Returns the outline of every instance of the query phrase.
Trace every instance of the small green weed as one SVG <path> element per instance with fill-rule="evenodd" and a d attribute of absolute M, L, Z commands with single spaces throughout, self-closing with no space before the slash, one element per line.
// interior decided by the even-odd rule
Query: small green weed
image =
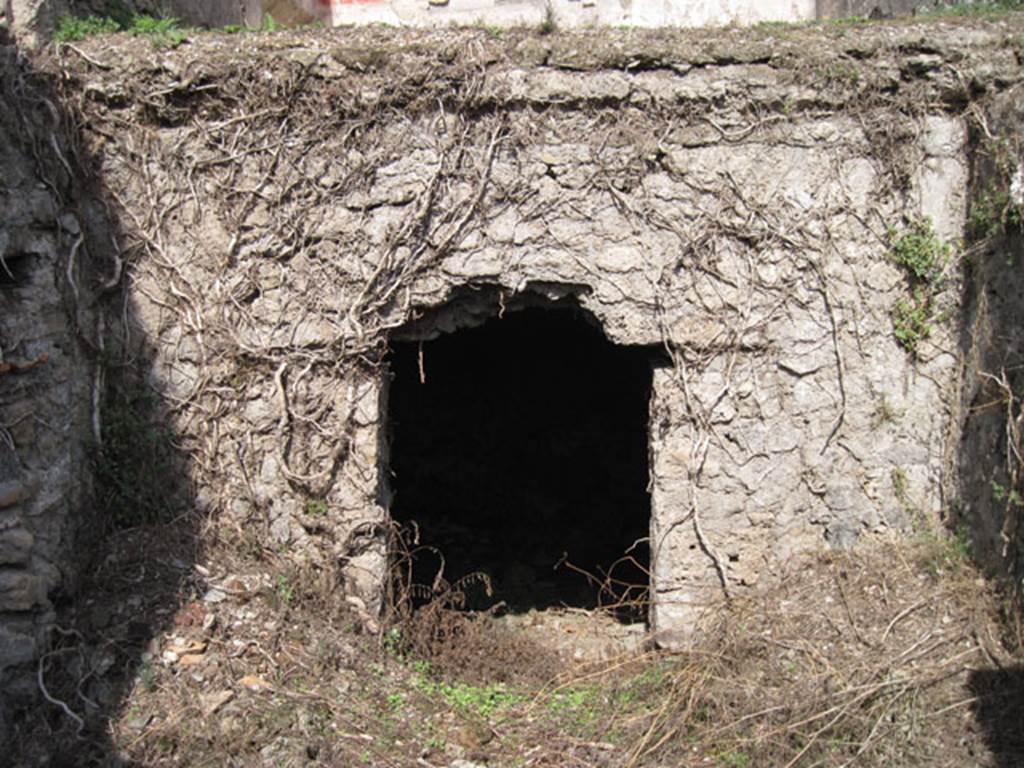
<path fill-rule="evenodd" d="M 938 238 L 929 219 L 920 219 L 912 222 L 903 232 L 889 231 L 892 242 L 890 254 L 893 261 L 904 268 L 916 283 L 933 283 L 939 278 L 951 252 L 951 247 Z"/>
<path fill-rule="evenodd" d="M 593 724 L 599 717 L 602 703 L 610 701 L 608 696 L 602 694 L 602 689 L 594 684 L 581 687 L 558 691 L 547 700 L 546 707 L 551 714 L 557 716 L 562 722 L 564 727 L 570 725 L 580 728 L 585 728 Z"/>
<path fill-rule="evenodd" d="M 994 496 L 998 501 L 1005 502 L 1011 506 L 1024 508 L 1024 498 L 1019 491 L 1014 488 L 1005 486 L 992 479 L 991 484 Z"/>
<path fill-rule="evenodd" d="M 133 35 L 148 38 L 153 46 L 158 49 L 176 47 L 187 39 L 187 32 L 179 26 L 179 21 L 173 17 L 159 18 L 142 14 L 130 14 L 122 12 L 115 12 L 103 17 L 94 16 L 80 17 L 69 15 L 62 17 L 58 23 L 54 38 L 57 42 L 72 42 L 96 35 L 126 31 Z"/>
<path fill-rule="evenodd" d="M 187 39 L 187 33 L 179 27 L 179 20 L 173 17 L 159 18 L 147 15 L 138 15 L 133 18 L 132 23 L 128 30 L 131 34 L 148 38 L 155 49 L 159 49 L 176 47 Z"/>
<path fill-rule="evenodd" d="M 435 689 L 449 706 L 462 712 L 484 718 L 502 710 L 508 710 L 522 702 L 525 697 L 511 690 L 503 683 L 492 683 L 482 686 L 465 683 L 437 683 Z"/>
<path fill-rule="evenodd" d="M 733 751 L 728 751 L 719 755 L 717 760 L 719 765 L 725 768 L 748 768 L 751 764 L 751 757 L 747 752 Z"/>
<path fill-rule="evenodd" d="M 278 574 L 276 581 L 276 593 L 281 602 L 285 605 L 290 605 L 293 601 L 295 597 L 295 590 L 288 577 L 284 574 Z"/>
<path fill-rule="evenodd" d="M 59 21 L 53 39 L 58 42 L 71 42 L 81 40 L 85 38 L 101 34 L 107 34 L 120 31 L 122 28 L 118 22 L 111 18 L 102 18 L 95 16 L 90 16 L 82 18 L 69 15 L 65 15 Z"/>
<path fill-rule="evenodd" d="M 976 237 L 992 237 L 1003 234 L 1012 229 L 1019 229 L 1024 221 L 1024 208 L 1011 191 L 1015 185 L 1020 183 L 1021 171 L 1018 160 L 1019 146 L 1005 138 L 992 138 L 984 142 L 983 176 L 987 178 L 983 189 L 971 202 L 969 218 L 969 231 Z"/>
<path fill-rule="evenodd" d="M 327 515 L 329 509 L 327 503 L 321 499 L 308 499 L 305 504 L 305 510 L 306 514 L 312 517 L 323 517 Z"/>
<path fill-rule="evenodd" d="M 903 411 L 897 408 L 884 394 L 877 403 L 873 421 L 872 428 L 875 429 L 885 424 L 894 423 L 898 422 L 903 416 Z"/>
<path fill-rule="evenodd" d="M 636 703 L 642 703 L 657 697 L 659 690 L 669 682 L 671 669 L 671 661 L 663 661 L 649 666 L 639 675 L 633 679 L 614 696 L 618 703 L 625 705 Z"/>
<path fill-rule="evenodd" d="M 541 35 L 549 35 L 557 31 L 558 27 L 557 20 L 553 5 L 550 2 L 545 5 L 545 13 L 544 18 L 539 26 L 538 30 Z"/>
<path fill-rule="evenodd" d="M 436 735 L 429 735 L 424 743 L 424 747 L 429 750 L 441 750 L 445 749 L 447 742 L 443 737 Z"/>
<path fill-rule="evenodd" d="M 918 219 L 901 232 L 890 230 L 890 258 L 905 270 L 909 284 L 909 295 L 898 299 L 892 310 L 895 338 L 906 350 L 915 354 L 921 342 L 931 335 L 935 321 L 934 298 L 942 286 L 944 270 L 952 253 L 952 247 L 940 239 L 935 232 L 929 219 Z"/>
<path fill-rule="evenodd" d="M 414 673 L 410 681 L 413 688 L 428 698 L 441 698 L 448 706 L 466 713 L 485 718 L 496 711 L 509 708 L 521 703 L 524 699 L 522 695 L 512 691 L 504 683 L 494 683 L 483 686 L 473 685 L 461 682 L 451 683 L 430 679 L 431 667 L 429 661 L 417 660 L 412 663 Z M 389 633 L 385 635 L 385 649 L 389 644 Z M 396 642 L 400 645 L 400 634 Z"/>
<path fill-rule="evenodd" d="M 859 15 L 855 15 L 845 17 L 826 20 L 828 25 L 840 27 L 859 26 L 871 23 L 874 20 L 867 16 Z"/>
<path fill-rule="evenodd" d="M 550 698 L 547 705 L 550 710 L 557 712 L 572 709 L 578 709 L 586 703 L 590 696 L 590 692 L 582 689 L 559 692 Z"/>
<path fill-rule="evenodd" d="M 931 319 L 931 302 L 923 291 L 915 290 L 909 298 L 902 297 L 898 299 L 893 309 L 894 334 L 898 342 L 907 350 L 915 353 L 920 343 L 929 337 L 934 329 Z"/>
<path fill-rule="evenodd" d="M 993 181 L 986 188 L 972 203 L 969 219 L 970 230 L 976 235 L 986 237 L 993 237 L 1013 228 L 1020 228 L 1024 215 L 1020 206 L 1014 204 L 1009 191 Z"/>
<path fill-rule="evenodd" d="M 383 636 L 383 647 L 388 654 L 399 659 L 403 658 L 403 639 L 401 630 L 397 627 L 392 627 L 387 630 Z"/>
<path fill-rule="evenodd" d="M 968 526 L 961 524 L 953 531 L 927 529 L 919 532 L 917 538 L 920 545 L 918 560 L 927 572 L 934 576 L 961 570 L 970 560 L 971 545 Z"/>
<path fill-rule="evenodd" d="M 918 518 L 917 509 L 910 498 L 909 493 L 909 480 L 905 470 L 901 467 L 894 467 L 891 471 L 890 475 L 893 489 L 893 493 L 900 507 L 914 523 L 916 527 L 921 522 Z"/>

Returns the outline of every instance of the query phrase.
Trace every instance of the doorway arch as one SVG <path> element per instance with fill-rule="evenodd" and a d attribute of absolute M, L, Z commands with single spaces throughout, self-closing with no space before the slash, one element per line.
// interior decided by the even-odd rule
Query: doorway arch
<path fill-rule="evenodd" d="M 418 527 L 423 543 L 443 553 L 444 578 L 451 581 L 470 573 L 486 573 L 494 583 L 494 598 L 515 613 L 560 606 L 588 608 L 615 603 L 614 591 L 636 599 L 647 586 L 650 507 L 648 460 L 649 401 L 652 383 L 652 352 L 649 348 L 615 345 L 606 338 L 598 322 L 571 293 L 553 300 L 533 291 L 508 300 L 495 290 L 470 291 L 402 328 L 391 340 L 388 421 L 390 507 L 393 521 Z M 443 560 L 425 555 L 413 575 L 416 582 L 430 584 Z M 627 620 L 645 619 L 639 604 L 620 612 Z M 600 586 L 608 577 L 616 583 L 611 591 Z"/>

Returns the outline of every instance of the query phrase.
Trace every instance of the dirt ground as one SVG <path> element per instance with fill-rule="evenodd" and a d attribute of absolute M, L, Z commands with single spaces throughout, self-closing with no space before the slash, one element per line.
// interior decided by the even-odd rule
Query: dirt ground
<path fill-rule="evenodd" d="M 615 630 L 611 619 L 557 610 L 509 619 L 441 611 L 441 621 L 399 617 L 380 626 L 354 602 L 337 600 L 322 575 L 284 557 L 210 535 L 197 559 L 197 540 L 178 534 L 182 523 L 127 530 L 109 541 L 79 599 L 65 611 L 54 649 L 40 662 L 39 680 L 49 701 L 18 722 L 14 765 L 191 766 L 671 766 L 980 766 L 1006 768 L 1024 763 L 1024 647 L 991 587 L 968 562 L 959 543 L 937 534 L 921 534 L 909 543 L 880 542 L 855 554 L 827 554 L 793 564 L 780 583 L 751 599 L 715 607 L 693 649 L 675 654 L 644 649 L 633 627 Z M 589 651 L 617 632 L 627 640 L 616 654 Z"/>

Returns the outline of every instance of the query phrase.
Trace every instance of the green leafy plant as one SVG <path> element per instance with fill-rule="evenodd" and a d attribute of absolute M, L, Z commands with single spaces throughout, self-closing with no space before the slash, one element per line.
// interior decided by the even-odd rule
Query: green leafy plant
<path fill-rule="evenodd" d="M 382 641 L 385 651 L 392 656 L 399 659 L 403 657 L 404 644 L 401 630 L 397 627 L 391 627 L 384 633 Z"/>
<path fill-rule="evenodd" d="M 895 337 L 900 344 L 912 354 L 916 353 L 920 343 L 931 335 L 936 318 L 933 300 L 942 286 L 944 270 L 951 256 L 952 248 L 937 236 L 929 219 L 920 219 L 912 222 L 902 232 L 890 231 L 890 259 L 905 270 L 909 285 L 909 295 L 898 299 L 892 310 Z"/>
<path fill-rule="evenodd" d="M 509 690 L 504 684 L 495 683 L 484 686 L 476 686 L 463 683 L 450 684 L 446 683 L 441 683 L 438 690 L 444 700 L 450 705 L 461 710 L 484 717 L 488 716 L 497 710 L 508 708 L 521 702 L 523 697 Z"/>
<path fill-rule="evenodd" d="M 987 177 L 983 190 L 971 202 L 968 225 L 971 234 L 977 237 L 993 237 L 1021 227 L 1024 222 L 1024 209 L 1013 189 L 1015 183 L 1020 184 L 1021 170 L 1018 165 L 1018 149 L 1007 138 L 992 138 L 984 143 L 984 167 L 983 175 Z"/>
<path fill-rule="evenodd" d="M 995 182 L 990 182 L 985 191 L 972 203 L 969 219 L 969 227 L 973 233 L 980 236 L 991 237 L 1002 233 L 1009 229 L 1021 227 L 1023 214 L 1020 206 L 1014 203 L 1008 189 L 1002 188 Z"/>
<path fill-rule="evenodd" d="M 745 752 L 737 751 L 727 751 L 718 756 L 718 761 L 719 765 L 730 768 L 747 768 L 752 764 L 750 755 Z"/>
<path fill-rule="evenodd" d="M 950 255 L 951 247 L 939 239 L 934 230 L 929 218 L 914 220 L 903 232 L 890 231 L 892 242 L 890 253 L 893 260 L 907 271 L 915 283 L 933 284 L 939 277 Z"/>
<path fill-rule="evenodd" d="M 329 509 L 327 503 L 321 499 L 308 499 L 305 504 L 305 510 L 306 514 L 312 517 L 323 517 L 327 515 Z"/>
<path fill-rule="evenodd" d="M 999 501 L 1005 502 L 1011 506 L 1020 507 L 1024 507 L 1024 498 L 1019 491 L 1014 488 L 1005 486 L 992 479 L 991 484 L 994 497 Z"/>
<path fill-rule="evenodd" d="M 913 352 L 917 350 L 919 343 L 931 335 L 933 328 L 931 321 L 931 301 L 924 292 L 915 290 L 910 298 L 899 298 L 893 308 L 894 334 L 901 345 L 909 351 Z"/>
<path fill-rule="evenodd" d="M 971 543 L 968 527 L 962 523 L 951 531 L 928 528 L 917 533 L 918 551 L 918 561 L 931 575 L 937 576 L 943 573 L 956 572 L 967 566 L 970 560 Z"/>
<path fill-rule="evenodd" d="M 545 5 L 545 15 L 538 29 L 539 33 L 543 35 L 549 35 L 557 31 L 558 25 L 553 5 L 550 2 Z"/>
<path fill-rule="evenodd" d="M 82 18 L 69 15 L 65 15 L 58 22 L 54 37 L 57 42 L 72 42 L 92 36 L 120 31 L 122 27 L 115 19 L 90 16 Z"/>
<path fill-rule="evenodd" d="M 293 601 L 295 597 L 295 590 L 293 586 L 286 575 L 282 574 L 278 574 L 276 581 L 276 589 L 277 595 L 283 604 L 290 605 Z"/>
<path fill-rule="evenodd" d="M 101 17 L 97 16 L 79 17 L 68 15 L 61 17 L 53 38 L 59 42 L 72 42 L 96 35 L 126 31 L 133 35 L 148 38 L 153 46 L 157 49 L 175 47 L 187 39 L 187 32 L 180 27 L 178 19 L 171 17 L 155 17 L 143 14 L 131 14 L 119 8 L 115 8 L 108 14 Z"/>
<path fill-rule="evenodd" d="M 180 28 L 178 19 L 171 17 L 159 18 L 147 15 L 138 15 L 133 18 L 132 23 L 128 30 L 131 34 L 148 38 L 153 46 L 158 49 L 176 47 L 187 39 L 187 33 Z"/>

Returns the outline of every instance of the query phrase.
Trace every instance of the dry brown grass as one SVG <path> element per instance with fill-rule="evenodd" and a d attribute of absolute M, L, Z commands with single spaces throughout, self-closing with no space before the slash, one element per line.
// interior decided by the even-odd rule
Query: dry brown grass
<path fill-rule="evenodd" d="M 178 582 L 183 605 L 150 640 L 119 633 L 117 621 L 95 630 L 85 607 L 67 616 L 78 634 L 65 636 L 44 668 L 50 691 L 85 718 L 84 742 L 76 739 L 76 724 L 52 706 L 43 720 L 24 723 L 19 734 L 24 755 L 46 753 L 59 764 L 112 764 L 114 756 L 145 766 L 260 765 L 446 765 L 459 756 L 496 766 L 1013 766 L 1023 754 L 1021 713 L 1011 705 L 1024 689 L 1021 642 L 998 617 L 1000 603 L 994 592 L 947 539 L 931 535 L 909 543 L 882 542 L 854 553 L 826 554 L 796 562 L 774 587 L 710 610 L 704 633 L 688 651 L 634 654 L 600 664 L 576 665 L 498 631 L 486 614 L 466 615 L 441 607 L 369 636 L 356 616 L 325 592 L 317 575 L 281 560 L 259 564 L 239 556 L 229 579 L 194 574 Z M 121 540 L 91 605 L 132 594 L 148 598 L 127 582 L 155 541 L 171 542 L 168 536 Z M 206 645 L 191 664 L 169 659 L 165 651 Z M 224 585 L 228 599 L 214 605 L 198 599 L 211 583 Z M 101 695 L 104 684 L 119 693 L 108 701 Z M 101 669 L 95 662 L 106 654 L 115 661 Z M 162 551 L 158 562 L 172 562 L 171 551 Z M 277 568 L 274 578 L 258 571 Z"/>

